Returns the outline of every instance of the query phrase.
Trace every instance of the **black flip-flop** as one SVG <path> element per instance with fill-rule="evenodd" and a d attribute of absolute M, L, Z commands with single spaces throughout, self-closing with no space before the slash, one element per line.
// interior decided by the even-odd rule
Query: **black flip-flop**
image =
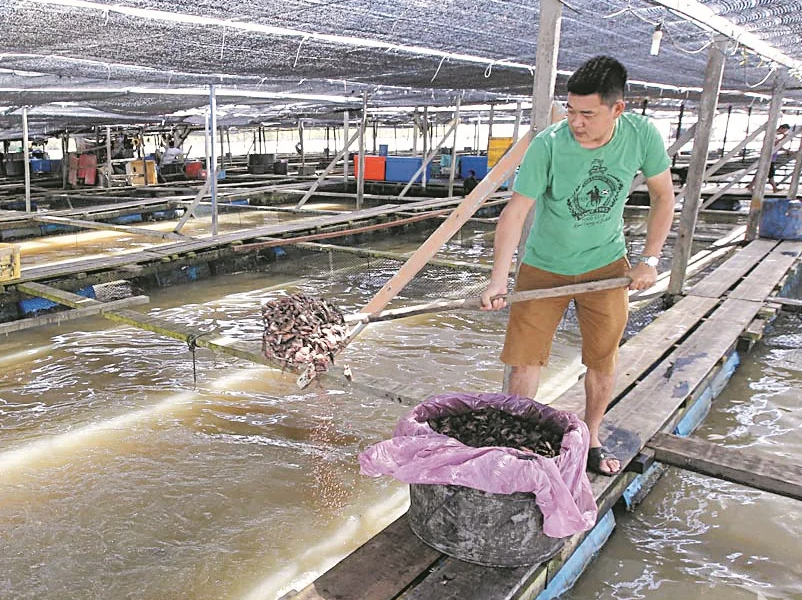
<path fill-rule="evenodd" d="M 600 465 L 602 461 L 613 459 L 618 460 L 615 455 L 603 446 L 589 448 L 587 462 L 587 470 L 602 475 L 610 477 L 616 475 L 620 472 L 620 467 L 618 471 L 610 472 L 602 470 Z"/>

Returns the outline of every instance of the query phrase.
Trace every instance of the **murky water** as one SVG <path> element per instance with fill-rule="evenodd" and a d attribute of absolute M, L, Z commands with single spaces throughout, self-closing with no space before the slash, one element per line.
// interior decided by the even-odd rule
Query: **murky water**
<path fill-rule="evenodd" d="M 298 390 L 292 376 L 199 349 L 194 358 L 185 345 L 139 330 L 92 319 L 0 338 L 0 494 L 0 597 L 7 599 L 87 598 L 272 600 L 312 579 L 405 510 L 406 487 L 393 481 L 359 476 L 356 456 L 371 443 L 387 438 L 406 407 L 329 383 L 327 389 Z M 671 472 L 635 515 L 619 520 L 618 531 L 592 571 L 580 583 L 573 597 L 673 597 L 713 581 L 712 598 L 739 597 L 733 586 L 764 586 L 765 596 L 791 597 L 802 584 L 799 564 L 801 523 L 793 503 L 695 476 Z M 424 395 L 450 390 L 499 390 L 501 374 L 497 357 L 503 338 L 504 314 L 452 312 L 372 325 L 343 355 L 357 378 L 409 382 Z M 398 263 L 316 255 L 270 274 L 237 274 L 151 293 L 150 314 L 203 331 L 215 330 L 260 345 L 259 302 L 289 289 L 328 298 L 348 310 L 362 306 L 398 267 Z M 749 358 L 707 422 L 700 435 L 720 435 L 730 444 L 770 443 L 774 453 L 799 453 L 798 414 L 800 371 L 792 349 L 774 345 Z M 407 299 L 472 294 L 482 286 L 484 276 L 435 267 L 403 292 Z M 573 327 L 560 329 L 541 398 L 553 396 L 576 380 L 579 369 L 579 338 Z M 445 254 L 461 261 L 487 254 L 487 237 L 479 230 L 449 245 Z M 413 250 L 420 241 L 414 236 L 385 243 L 400 252 Z M 802 335 L 800 321 L 791 321 L 787 335 Z M 766 540 L 755 540 L 754 531 L 766 532 Z"/>
<path fill-rule="evenodd" d="M 671 468 L 633 514 L 617 514 L 617 528 L 597 559 L 566 597 L 572 599 L 649 599 L 700 598 L 720 600 L 758 600 L 762 598 L 802 599 L 802 509 L 797 501 L 684 471 Z M 694 436 L 725 446 L 754 450 L 778 459 L 799 463 L 802 441 L 802 314 L 781 316 L 762 345 L 746 357 Z"/>

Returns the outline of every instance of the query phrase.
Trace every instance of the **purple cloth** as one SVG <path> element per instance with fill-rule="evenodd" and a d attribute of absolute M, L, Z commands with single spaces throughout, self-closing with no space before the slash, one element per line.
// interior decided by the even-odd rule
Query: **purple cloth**
<path fill-rule="evenodd" d="M 489 393 L 482 394 L 450 393 L 429 398 L 399 420 L 392 438 L 373 445 L 359 455 L 361 473 L 371 476 L 390 475 L 407 483 L 453 485 L 469 487 L 492 493 L 509 494 L 517 492 L 534 493 L 536 502 L 544 516 L 543 532 L 550 537 L 560 538 L 591 529 L 596 523 L 597 507 L 586 472 L 589 437 L 587 426 L 573 413 L 556 410 L 524 397 Z M 525 453 L 512 448 L 499 446 L 478 448 L 467 446 L 455 439 L 435 432 L 426 422 L 431 418 L 468 412 L 489 406 L 523 418 L 540 412 L 541 419 L 555 423 L 565 432 L 558 457 L 550 458 Z"/>

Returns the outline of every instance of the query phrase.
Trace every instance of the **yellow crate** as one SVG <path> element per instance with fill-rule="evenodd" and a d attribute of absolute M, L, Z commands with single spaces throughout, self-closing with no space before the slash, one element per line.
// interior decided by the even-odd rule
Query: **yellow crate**
<path fill-rule="evenodd" d="M 13 244 L 8 244 L 0 243 L 0 282 L 4 282 L 20 278 L 20 249 L 19 245 Z"/>
<path fill-rule="evenodd" d="M 488 142 L 488 149 L 487 153 L 488 159 L 488 168 L 492 168 L 499 161 L 512 145 L 515 139 L 511 137 L 491 137 Z"/>

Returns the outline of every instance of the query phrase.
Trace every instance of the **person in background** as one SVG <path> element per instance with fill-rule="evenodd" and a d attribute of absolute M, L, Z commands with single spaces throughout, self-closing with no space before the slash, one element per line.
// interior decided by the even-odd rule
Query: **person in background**
<path fill-rule="evenodd" d="M 631 278 L 630 290 L 646 289 L 655 283 L 659 257 L 674 216 L 674 197 L 669 158 L 659 132 L 647 117 L 625 111 L 624 92 L 628 73 L 622 64 L 609 56 L 597 56 L 584 63 L 567 81 L 567 118 L 543 130 L 532 141 L 521 164 L 511 198 L 499 217 L 494 243 L 494 262 L 489 285 L 481 297 L 483 310 L 499 310 L 504 307 L 510 269 L 529 210 L 535 207 L 535 220 L 527 236 L 516 284 L 516 290 L 544 288 L 626 276 Z M 582 360 L 587 369 L 584 379 L 586 397 L 585 418 L 591 436 L 587 464 L 589 471 L 609 476 L 621 471 L 621 462 L 600 441 L 600 427 L 615 387 L 617 353 L 628 319 L 628 292 L 622 288 L 576 295 L 574 301 L 582 339 Z M 554 334 L 572 297 L 560 297 L 512 304 L 501 360 L 512 368 L 508 393 L 533 398 L 537 393 L 542 366 L 547 365 Z M 651 202 L 645 247 L 633 268 L 628 261 L 623 228 L 623 211 L 631 183 L 639 170 L 645 176 Z"/>
<path fill-rule="evenodd" d="M 179 162 L 177 157 L 180 157 L 182 153 L 180 149 L 175 147 L 174 142 L 170 141 L 168 144 L 168 146 L 164 152 L 161 157 L 160 164 L 162 166 L 172 164 Z"/>
<path fill-rule="evenodd" d="M 771 186 L 774 193 L 778 192 L 778 186 L 774 180 L 776 173 L 776 168 L 779 156 L 781 151 L 777 151 L 772 154 L 768 177 L 768 182 Z M 775 135 L 775 146 L 781 139 L 787 135 L 791 128 L 789 124 L 781 124 L 778 128 Z"/>
<path fill-rule="evenodd" d="M 463 195 L 466 196 L 472 192 L 474 188 L 478 185 L 478 181 L 474 170 L 469 170 L 468 175 L 463 181 Z"/>

